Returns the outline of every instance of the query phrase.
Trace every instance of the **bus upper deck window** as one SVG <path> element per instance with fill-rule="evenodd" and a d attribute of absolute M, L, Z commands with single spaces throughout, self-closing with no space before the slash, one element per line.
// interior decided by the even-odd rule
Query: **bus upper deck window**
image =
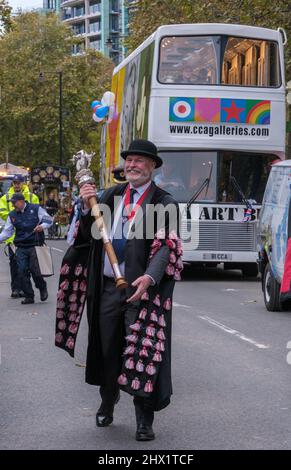
<path fill-rule="evenodd" d="M 166 37 L 161 40 L 160 55 L 159 80 L 161 83 L 188 84 L 215 84 L 217 81 L 217 58 L 219 55 L 216 47 L 218 42 L 216 37 L 204 36 L 200 37 L 196 36 L 177 36 L 175 37 Z"/>
<path fill-rule="evenodd" d="M 277 43 L 267 40 L 237 37 L 221 36 L 183 36 L 163 37 L 160 43 L 160 55 L 158 79 L 163 84 L 198 85 L 219 85 L 277 87 L 281 85 L 280 66 L 278 47 Z"/>
<path fill-rule="evenodd" d="M 277 87 L 281 84 L 280 75 L 278 48 L 277 44 L 273 42 L 264 40 L 246 38 L 228 37 L 224 53 L 222 67 L 222 84 L 229 85 L 254 86 Z"/>

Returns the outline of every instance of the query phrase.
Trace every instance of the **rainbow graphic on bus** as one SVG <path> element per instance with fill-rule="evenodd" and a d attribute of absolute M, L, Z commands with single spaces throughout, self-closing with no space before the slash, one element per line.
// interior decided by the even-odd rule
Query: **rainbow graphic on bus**
<path fill-rule="evenodd" d="M 246 123 L 256 125 L 266 125 L 270 124 L 270 111 L 271 107 L 270 105 L 270 101 L 263 101 L 247 100 L 247 108 Z"/>
<path fill-rule="evenodd" d="M 254 125 L 270 125 L 271 103 L 269 100 L 250 100 L 246 99 L 216 98 L 209 98 L 171 97 L 169 100 L 169 121 L 174 122 L 191 122 L 216 123 L 220 122 L 225 123 L 234 123 Z"/>

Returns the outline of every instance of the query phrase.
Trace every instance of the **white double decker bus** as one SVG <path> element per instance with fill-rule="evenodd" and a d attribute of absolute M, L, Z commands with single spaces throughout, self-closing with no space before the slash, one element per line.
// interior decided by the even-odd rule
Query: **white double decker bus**
<path fill-rule="evenodd" d="M 256 243 L 257 221 L 267 178 L 272 162 L 284 158 L 285 146 L 285 111 L 284 46 L 287 40 L 283 29 L 274 30 L 248 26 L 224 24 L 180 24 L 161 27 L 114 69 L 112 84 L 112 89 L 116 97 L 113 119 L 107 127 L 101 171 L 101 183 L 103 187 L 111 184 L 111 170 L 121 164 L 120 151 L 126 149 L 133 138 L 147 138 L 156 144 L 165 164 L 156 172 L 155 182 L 173 195 L 179 203 L 182 216 L 182 237 L 196 221 L 192 220 L 192 213 L 199 214 L 199 237 L 184 242 L 184 261 L 214 265 L 223 261 L 225 268 L 241 268 L 244 275 L 257 275 L 257 247 Z"/>

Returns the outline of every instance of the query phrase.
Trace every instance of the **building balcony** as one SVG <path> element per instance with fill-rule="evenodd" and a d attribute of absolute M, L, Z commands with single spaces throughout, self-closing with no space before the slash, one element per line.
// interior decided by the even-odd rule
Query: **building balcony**
<path fill-rule="evenodd" d="M 77 16 L 70 16 L 68 15 L 63 17 L 62 20 L 63 22 L 68 24 L 72 24 L 85 20 L 86 14 L 85 16 L 85 13 Z"/>
<path fill-rule="evenodd" d="M 88 18 L 99 17 L 101 16 L 101 12 L 99 11 L 95 11 L 93 12 L 89 11 L 88 16 L 87 14 Z"/>
<path fill-rule="evenodd" d="M 99 36 L 98 37 L 101 35 L 101 31 L 99 30 L 97 31 L 88 31 L 86 35 L 86 36 L 91 38 L 95 36 Z"/>
<path fill-rule="evenodd" d="M 85 0 L 65 0 L 61 1 L 61 5 L 60 3 L 61 8 L 72 6 L 74 6 L 78 4 L 83 4 L 81 3 L 85 4 Z"/>

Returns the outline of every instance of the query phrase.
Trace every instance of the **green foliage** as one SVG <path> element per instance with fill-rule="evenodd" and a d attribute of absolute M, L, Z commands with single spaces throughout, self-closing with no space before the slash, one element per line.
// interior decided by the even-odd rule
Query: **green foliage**
<path fill-rule="evenodd" d="M 100 98 L 105 90 L 110 89 L 111 76 L 113 67 L 111 61 L 99 53 L 91 50 L 84 55 L 71 56 L 71 47 L 76 41 L 68 27 L 61 23 L 56 15 L 50 14 L 46 16 L 35 13 L 25 13 L 16 18 L 15 27 L 0 40 L 0 85 L 2 89 L 2 97 L 0 109 L 0 158 L 3 162 L 6 147 L 9 151 L 10 162 L 30 166 L 37 164 L 58 163 L 59 155 L 58 135 L 59 131 L 59 82 L 58 71 L 62 71 L 63 81 L 63 142 L 64 164 L 77 151 L 83 148 L 87 151 L 95 151 L 98 159 L 100 129 L 92 119 L 91 101 L 95 98 Z M 43 79 L 38 78 L 43 71 Z"/>
<path fill-rule="evenodd" d="M 189 0 L 151 0 L 137 0 L 135 7 L 131 12 L 130 29 L 130 36 L 126 42 L 129 52 L 134 49 L 158 27 L 165 24 L 192 23 L 201 23 L 206 22 L 215 23 L 231 23 L 242 24 L 265 27 L 275 29 L 280 26 L 285 29 L 289 37 L 289 41 L 285 49 L 287 79 L 291 80 L 291 6 L 290 1 L 282 0 L 276 0 L 276 3 L 269 0 L 201 0 L 197 1 Z"/>

